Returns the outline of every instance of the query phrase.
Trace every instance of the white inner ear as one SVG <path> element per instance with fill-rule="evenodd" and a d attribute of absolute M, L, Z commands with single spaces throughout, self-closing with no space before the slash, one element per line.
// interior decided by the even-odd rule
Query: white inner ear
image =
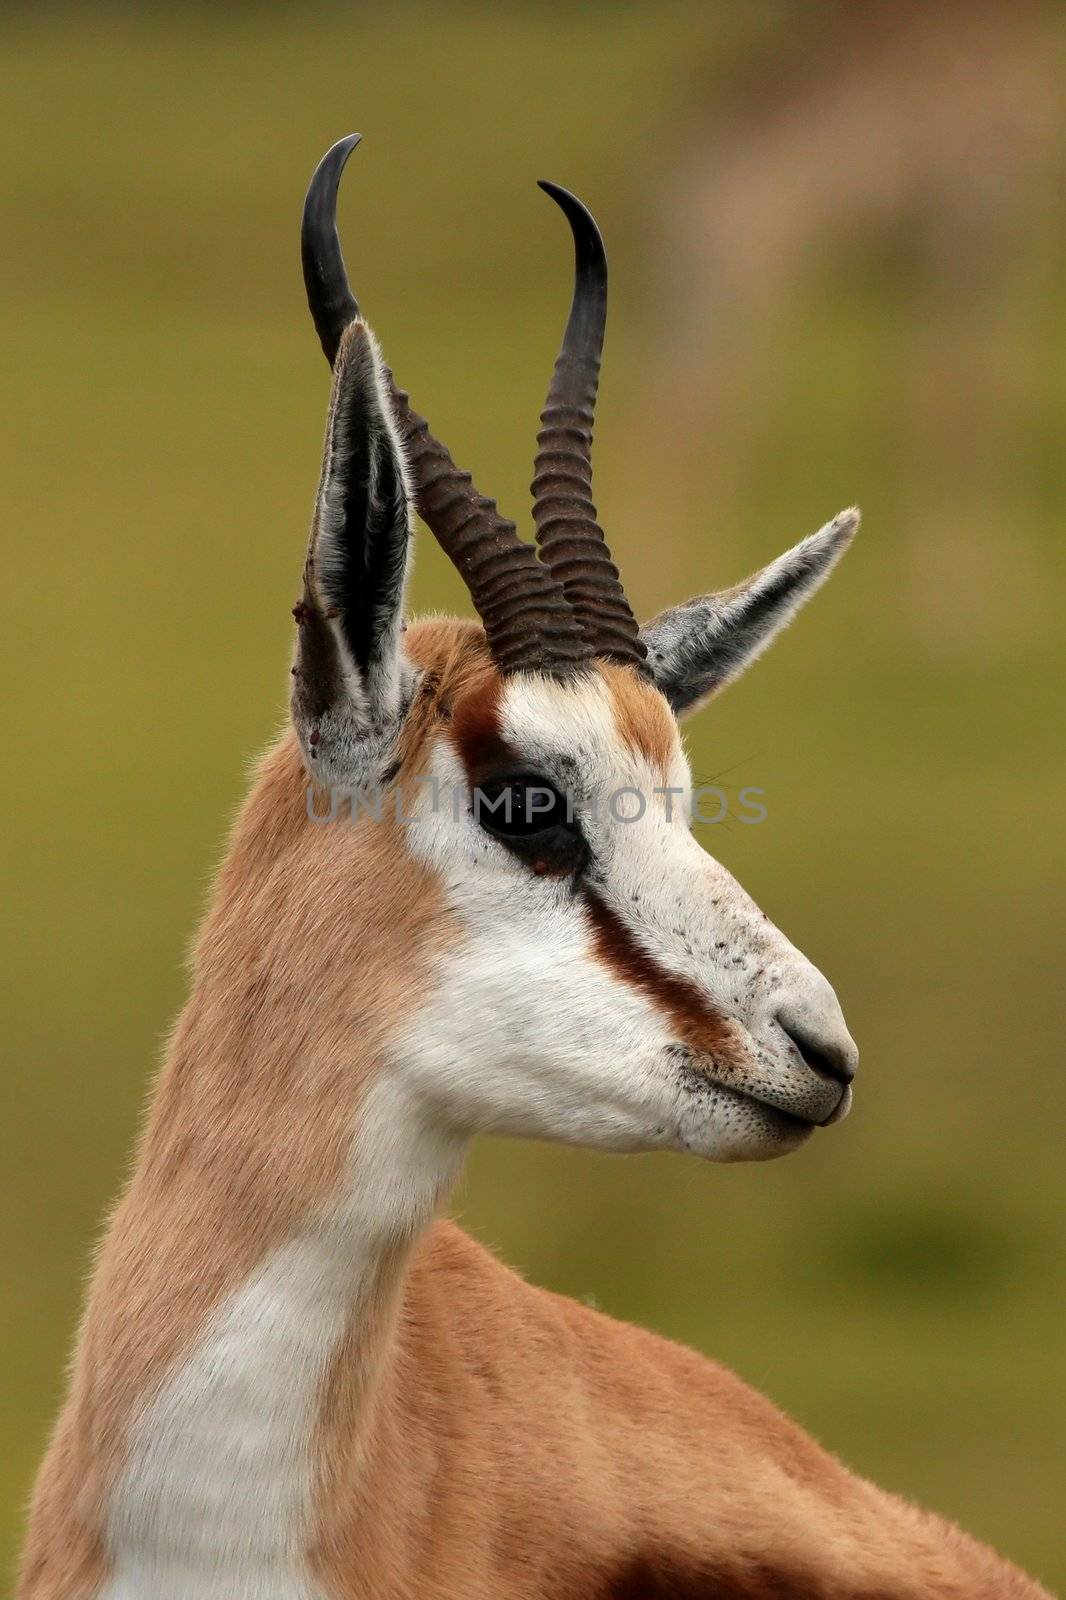
<path fill-rule="evenodd" d="M 394 599 L 383 622 L 377 650 L 372 660 L 367 685 L 371 706 L 378 717 L 388 722 L 396 722 L 409 697 L 412 670 L 401 649 L 407 590 L 413 564 L 413 541 L 411 537 L 411 509 L 413 498 L 409 465 L 388 394 L 383 359 L 374 333 L 367 327 L 367 343 L 371 360 L 371 375 L 376 412 L 381 428 L 379 451 L 390 450 L 393 457 L 403 493 L 405 529 L 405 550 L 403 570 Z"/>
<path fill-rule="evenodd" d="M 661 614 L 641 631 L 657 682 L 679 715 L 690 714 L 737 677 L 762 654 L 828 577 L 848 546 L 859 525 L 860 513 L 853 506 L 733 589 L 703 596 Z"/>
<path fill-rule="evenodd" d="M 337 657 L 335 680 L 321 693 L 330 705 L 310 723 L 298 710 L 294 718 L 310 773 L 327 789 L 375 784 L 387 763 L 409 698 L 415 673 L 402 650 L 403 615 L 411 546 L 409 474 L 388 393 L 385 371 L 377 344 L 364 322 L 355 321 L 345 330 L 337 357 L 312 527 L 313 567 L 311 577 L 313 597 L 334 641 Z M 361 450 L 364 430 L 367 464 L 366 504 L 378 504 L 383 465 L 391 481 L 393 466 L 398 487 L 398 517 L 380 519 L 380 537 L 392 542 L 378 548 L 378 556 L 394 551 L 394 563 L 384 562 L 387 577 L 376 597 L 364 664 L 355 660 L 339 610 L 350 582 L 359 580 L 359 562 L 366 564 L 365 530 L 349 530 L 345 524 L 345 503 L 354 445 Z"/>
<path fill-rule="evenodd" d="M 376 498 L 381 462 L 391 455 L 401 487 L 404 510 L 404 553 L 399 585 L 383 597 L 377 620 L 380 628 L 365 676 L 352 658 L 340 619 L 331 616 L 330 623 L 343 662 L 346 683 L 355 709 L 362 711 L 371 723 L 388 724 L 399 716 L 410 674 L 400 650 L 407 584 L 411 565 L 410 508 L 412 497 L 409 470 L 388 394 L 382 357 L 374 335 L 365 323 L 358 322 L 346 330 L 342 340 L 327 425 L 324 457 L 314 517 L 315 584 L 320 605 L 328 617 L 330 578 L 343 579 L 351 555 L 345 547 L 344 500 L 351 455 L 349 443 L 354 406 L 364 410 L 370 473 L 366 496 L 371 504 Z"/>

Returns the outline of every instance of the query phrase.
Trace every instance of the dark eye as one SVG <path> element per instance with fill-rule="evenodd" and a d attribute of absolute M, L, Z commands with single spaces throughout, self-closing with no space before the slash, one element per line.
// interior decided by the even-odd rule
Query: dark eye
<path fill-rule="evenodd" d="M 487 831 L 503 839 L 525 839 L 544 834 L 557 827 L 568 825 L 567 802 L 547 780 L 529 777 L 524 778 L 488 780 L 473 791 L 474 816 Z"/>
<path fill-rule="evenodd" d="M 473 792 L 472 808 L 475 818 L 484 829 L 532 867 L 536 873 L 561 876 L 576 872 L 584 864 L 586 849 L 580 828 L 570 815 L 567 802 L 550 781 L 538 775 L 485 779 Z"/>

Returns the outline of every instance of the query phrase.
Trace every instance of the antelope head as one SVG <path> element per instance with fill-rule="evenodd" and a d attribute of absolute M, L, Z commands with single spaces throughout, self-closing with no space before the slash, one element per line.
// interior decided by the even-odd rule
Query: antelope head
<path fill-rule="evenodd" d="M 395 384 L 350 289 L 336 231 L 336 190 L 355 135 L 326 154 L 307 193 L 301 241 L 309 305 L 334 378 L 301 603 L 291 712 L 314 796 L 351 792 L 358 825 L 325 829 L 345 851 L 387 829 L 424 888 L 413 941 L 429 954 L 412 983 L 404 1019 L 383 1042 L 383 1059 L 426 1115 L 463 1137 L 485 1130 L 625 1150 L 674 1147 L 720 1161 L 772 1158 L 848 1112 L 857 1054 L 831 986 L 690 833 L 690 778 L 678 725 L 744 670 L 824 580 L 856 531 L 858 513 L 848 510 L 738 586 L 683 603 L 640 628 L 631 611 L 591 503 L 591 433 L 606 309 L 606 264 L 601 237 L 587 209 L 565 190 L 542 184 L 571 224 L 577 275 L 571 311 L 541 421 L 533 484 L 535 546 L 480 495 Z M 413 506 L 462 574 L 481 623 L 403 620 Z M 408 889 L 387 872 L 350 908 L 368 940 L 389 941 Z M 342 980 L 357 997 L 362 975 L 354 969 Z"/>

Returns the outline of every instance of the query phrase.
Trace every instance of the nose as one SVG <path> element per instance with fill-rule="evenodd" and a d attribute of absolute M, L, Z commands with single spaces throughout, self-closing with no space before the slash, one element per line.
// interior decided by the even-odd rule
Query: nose
<path fill-rule="evenodd" d="M 835 1015 L 818 1017 L 798 1008 L 783 1008 L 776 1013 L 776 1021 L 793 1043 L 807 1065 L 820 1076 L 831 1078 L 846 1087 L 854 1078 L 858 1064 L 858 1050 L 847 1031 L 838 1007 L 834 1006 Z"/>

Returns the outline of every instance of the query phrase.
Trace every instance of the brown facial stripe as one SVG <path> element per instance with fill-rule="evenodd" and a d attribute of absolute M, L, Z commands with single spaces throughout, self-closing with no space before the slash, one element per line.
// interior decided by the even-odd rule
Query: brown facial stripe
<path fill-rule="evenodd" d="M 594 890 L 584 887 L 582 893 L 592 926 L 596 953 L 621 979 L 637 988 L 664 1012 L 682 1039 L 700 1051 L 717 1054 L 730 1051 L 733 1039 L 729 1021 L 709 1004 L 694 982 L 665 971 L 639 944 L 621 920 Z"/>
<path fill-rule="evenodd" d="M 457 707 L 451 726 L 451 734 L 463 765 L 467 780 L 472 787 L 494 767 L 499 767 L 507 763 L 520 764 L 520 756 L 503 737 L 501 730 L 500 709 L 501 681 L 495 676 L 486 682 L 483 692 L 468 697 Z"/>

